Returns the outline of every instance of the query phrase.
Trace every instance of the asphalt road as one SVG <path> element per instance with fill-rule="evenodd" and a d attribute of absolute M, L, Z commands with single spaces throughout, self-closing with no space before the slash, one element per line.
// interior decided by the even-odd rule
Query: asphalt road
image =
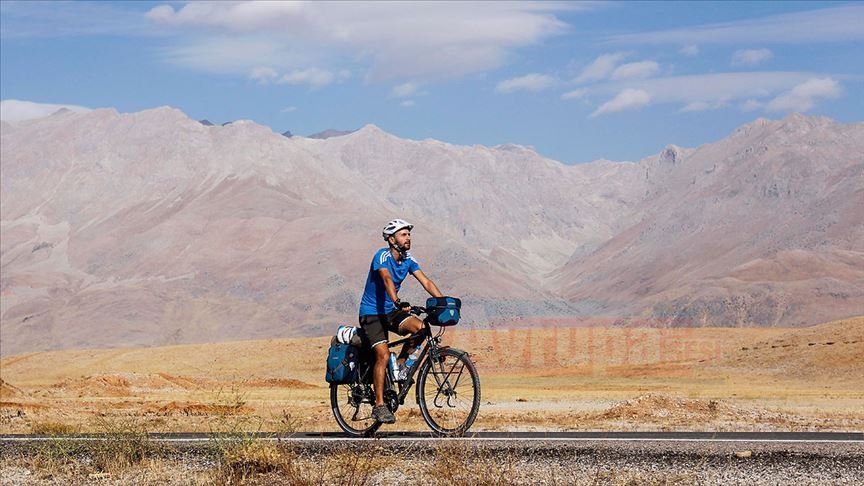
<path fill-rule="evenodd" d="M 479 440 L 506 441 L 510 440 L 549 441 L 640 441 L 743 442 L 843 442 L 864 444 L 864 432 L 477 432 L 469 434 L 459 440 Z M 326 440 L 350 440 L 345 435 L 337 432 L 306 432 L 290 434 L 279 434 L 264 432 L 242 434 L 246 438 L 307 441 Z M 149 433 L 150 440 L 173 442 L 191 442 L 212 440 L 221 437 L 217 433 Z M 440 440 L 427 432 L 392 432 L 382 431 L 375 435 L 375 439 L 418 440 Z M 19 434 L 0 435 L 0 443 L 9 442 L 22 442 L 44 440 L 56 440 L 56 437 Z M 82 434 L 62 437 L 68 440 L 98 440 L 102 434 Z"/>

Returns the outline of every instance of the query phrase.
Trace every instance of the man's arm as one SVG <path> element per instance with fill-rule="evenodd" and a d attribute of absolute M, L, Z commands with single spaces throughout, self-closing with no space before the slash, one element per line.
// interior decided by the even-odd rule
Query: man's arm
<path fill-rule="evenodd" d="M 377 270 L 384 284 L 386 293 L 390 297 L 391 301 L 395 303 L 399 299 L 392 278 L 388 269 L 386 268 L 381 268 Z"/>
<path fill-rule="evenodd" d="M 433 297 L 443 297 L 443 295 L 434 282 L 430 279 L 420 270 L 416 270 L 413 274 L 414 276 L 419 282 L 424 289 Z"/>

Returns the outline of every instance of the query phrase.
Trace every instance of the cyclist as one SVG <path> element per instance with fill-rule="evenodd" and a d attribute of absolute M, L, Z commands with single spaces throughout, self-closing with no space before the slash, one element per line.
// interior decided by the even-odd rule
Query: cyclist
<path fill-rule="evenodd" d="M 380 422 L 390 424 L 395 423 L 395 417 L 384 403 L 383 395 L 386 370 L 389 358 L 388 331 L 403 335 L 414 334 L 422 329 L 422 321 L 410 313 L 410 303 L 399 300 L 398 293 L 402 283 L 410 273 L 432 297 L 442 297 L 443 295 L 433 281 L 422 272 L 419 265 L 409 252 L 411 245 L 411 232 L 413 225 L 401 219 L 394 219 L 384 226 L 382 235 L 388 246 L 378 250 L 372 260 L 361 300 L 359 312 L 359 321 L 368 341 L 366 345 L 371 347 L 374 359 L 373 382 L 375 393 L 375 405 L 372 412 L 373 418 Z M 410 341 L 405 343 L 398 358 L 399 364 L 403 363 L 409 352 L 416 344 Z"/>

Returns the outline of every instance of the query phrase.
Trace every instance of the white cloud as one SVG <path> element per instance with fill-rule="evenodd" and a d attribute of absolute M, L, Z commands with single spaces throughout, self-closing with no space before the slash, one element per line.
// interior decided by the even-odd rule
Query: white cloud
<path fill-rule="evenodd" d="M 652 104 L 670 103 L 687 105 L 694 102 L 717 103 L 721 101 L 732 102 L 738 100 L 766 98 L 777 95 L 796 86 L 814 77 L 814 74 L 805 72 L 734 72 L 679 76 L 610 82 L 592 86 L 591 90 L 592 94 L 613 96 L 625 89 L 638 89 L 650 93 Z"/>
<path fill-rule="evenodd" d="M 294 112 L 298 109 L 297 108 L 296 106 L 288 106 L 279 111 L 283 112 L 281 113 L 289 113 Z"/>
<path fill-rule="evenodd" d="M 792 110 L 805 111 L 819 100 L 840 96 L 842 91 L 838 83 L 830 78 L 807 72 L 730 72 L 719 73 L 609 82 L 592 85 L 586 95 L 612 98 L 602 111 L 598 109 L 593 116 L 609 112 L 620 106 L 631 106 L 624 101 L 634 102 L 640 99 L 634 94 L 641 91 L 648 94 L 652 105 L 669 104 L 680 105 L 679 110 L 687 112 L 713 110 L 744 103 L 747 109 L 760 109 L 755 103 L 761 103 L 775 111 L 785 111 Z M 626 90 L 630 95 L 621 97 Z"/>
<path fill-rule="evenodd" d="M 253 69 L 249 76 L 252 80 L 256 81 L 260 84 L 266 84 L 274 80 L 279 76 L 277 72 L 272 68 L 260 66 Z"/>
<path fill-rule="evenodd" d="M 644 78 L 649 77 L 655 74 L 659 71 L 659 64 L 654 61 L 644 61 L 640 62 L 628 63 L 617 67 L 611 74 L 611 78 L 614 80 L 621 80 L 635 78 Z"/>
<path fill-rule="evenodd" d="M 342 71 L 335 73 L 328 70 L 317 68 L 309 68 L 301 70 L 296 70 L 286 74 L 279 78 L 278 84 L 301 85 L 305 85 L 312 89 L 318 89 L 338 81 L 342 81 L 350 77 L 350 73 L 346 71 Z"/>
<path fill-rule="evenodd" d="M 509 93 L 522 90 L 527 91 L 539 91 L 553 87 L 557 84 L 557 79 L 553 76 L 534 73 L 527 75 L 502 81 L 497 84 L 495 91 L 501 93 Z"/>
<path fill-rule="evenodd" d="M 601 80 L 607 78 L 613 71 L 619 62 L 629 54 L 622 52 L 604 54 L 596 58 L 592 63 L 585 67 L 577 77 L 572 81 L 576 84 Z"/>
<path fill-rule="evenodd" d="M 741 111 L 746 112 L 750 112 L 758 110 L 764 108 L 764 103 L 754 99 L 749 99 L 740 105 Z"/>
<path fill-rule="evenodd" d="M 625 89 L 619 93 L 611 100 L 606 102 L 591 114 L 591 118 L 603 114 L 617 112 L 627 110 L 632 110 L 641 108 L 647 105 L 651 102 L 651 96 L 647 91 L 636 89 Z"/>
<path fill-rule="evenodd" d="M 688 57 L 694 57 L 698 55 L 700 51 L 698 45 L 694 44 L 687 44 L 678 51 L 681 54 Z"/>
<path fill-rule="evenodd" d="M 700 112 L 724 108 L 728 106 L 728 99 L 720 99 L 712 102 L 704 101 L 694 101 L 689 103 L 679 110 L 681 112 Z"/>
<path fill-rule="evenodd" d="M 562 100 L 576 100 L 584 98 L 588 94 L 588 90 L 584 88 L 578 88 L 580 89 L 573 90 L 562 94 L 561 97 Z"/>
<path fill-rule="evenodd" d="M 697 101 L 689 103 L 680 110 L 682 112 L 696 112 L 705 111 L 711 109 L 711 104 L 707 102 L 701 101 Z"/>
<path fill-rule="evenodd" d="M 264 29 L 273 29 L 281 27 L 301 25 L 307 12 L 301 2 L 270 2 L 260 1 L 238 2 L 223 2 L 202 1 L 188 3 L 177 11 L 170 5 L 161 5 L 153 8 L 145 16 L 156 23 L 177 26 L 208 27 L 220 27 L 239 32 L 255 32 Z"/>
<path fill-rule="evenodd" d="M 772 51 L 766 48 L 754 49 L 738 50 L 733 54 L 732 63 L 734 65 L 748 65 L 752 66 L 757 65 L 773 57 Z"/>
<path fill-rule="evenodd" d="M 767 111 L 782 112 L 805 112 L 810 110 L 819 99 L 831 99 L 839 97 L 842 92 L 840 85 L 834 80 L 830 78 L 812 78 L 779 95 L 770 101 L 766 106 Z"/>
<path fill-rule="evenodd" d="M 402 100 L 404 101 L 400 102 L 400 106 L 408 108 L 410 107 L 414 107 L 416 105 L 415 101 L 411 100 Z"/>
<path fill-rule="evenodd" d="M 90 36 L 155 36 L 163 34 L 162 29 L 156 28 L 141 14 L 138 6 L 133 2 L 59 2 L 9 1 L 3 0 L 0 4 L 0 17 L 3 21 L 0 25 L 0 38 L 48 38 Z"/>
<path fill-rule="evenodd" d="M 412 96 L 418 93 L 420 86 L 417 82 L 407 82 L 396 86 L 392 88 L 391 93 L 391 97 L 400 98 L 404 98 Z"/>
<path fill-rule="evenodd" d="M 557 12 L 595 8 L 594 4 L 545 2 L 279 2 L 260 1 L 256 2 L 191 2 L 179 7 L 168 4 L 152 8 L 147 16 L 152 22 L 184 33 L 165 55 L 168 59 L 191 61 L 187 65 L 193 68 L 208 66 L 213 70 L 248 73 L 254 66 L 267 65 L 284 72 L 310 65 L 328 66 L 361 65 L 368 70 L 367 81 L 382 81 L 405 78 L 425 81 L 457 78 L 468 74 L 484 72 L 503 65 L 516 49 L 537 44 L 569 31 L 569 26 L 555 16 Z M 214 40 L 228 43 L 265 44 L 263 50 L 243 49 L 245 57 L 240 64 L 232 49 L 226 57 L 220 50 L 206 47 Z"/>
<path fill-rule="evenodd" d="M 264 39 L 252 37 L 243 37 L 209 36 L 188 40 L 185 44 L 162 49 L 159 53 L 164 61 L 185 68 L 221 74 L 238 74 L 247 75 L 259 66 L 267 66 L 275 70 L 297 69 L 310 65 L 314 65 L 315 59 L 309 52 L 295 49 Z"/>
<path fill-rule="evenodd" d="M 14 122 L 44 117 L 52 114 L 64 108 L 81 113 L 91 111 L 90 108 L 75 105 L 38 103 L 12 99 L 0 101 L 0 120 L 10 122 Z"/>
<path fill-rule="evenodd" d="M 857 41 L 864 40 L 864 5 L 857 4 L 805 11 L 727 22 L 708 24 L 669 30 L 653 31 L 609 37 L 610 43 L 623 44 L 728 44 L 755 43 L 808 43 Z"/>

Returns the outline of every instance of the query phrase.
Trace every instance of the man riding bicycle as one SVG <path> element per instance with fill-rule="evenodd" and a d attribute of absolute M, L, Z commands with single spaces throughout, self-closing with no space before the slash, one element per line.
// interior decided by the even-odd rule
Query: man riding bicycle
<path fill-rule="evenodd" d="M 411 232 L 413 225 L 401 219 L 393 219 L 383 228 L 382 235 L 389 245 L 377 251 L 372 259 L 359 310 L 359 321 L 374 356 L 373 382 L 375 393 L 375 405 L 371 414 L 377 421 L 388 424 L 396 423 L 395 417 L 385 404 L 383 395 L 386 370 L 389 358 L 388 331 L 404 336 L 416 333 L 421 330 L 423 325 L 421 320 L 409 313 L 410 304 L 399 299 L 398 294 L 402 283 L 408 274 L 412 274 L 432 297 L 444 297 L 437 286 L 422 271 L 419 265 L 409 252 L 411 245 Z M 403 347 L 398 358 L 399 364 L 403 363 L 416 343 L 408 340 Z"/>

